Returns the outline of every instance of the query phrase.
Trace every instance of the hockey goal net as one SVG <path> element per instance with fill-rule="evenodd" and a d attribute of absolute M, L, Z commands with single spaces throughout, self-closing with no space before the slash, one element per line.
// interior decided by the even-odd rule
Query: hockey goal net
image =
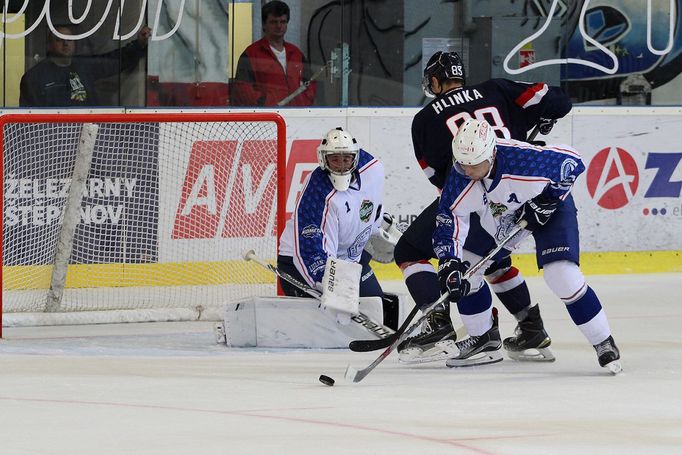
<path fill-rule="evenodd" d="M 241 258 L 245 249 L 254 249 L 260 257 L 274 262 L 284 209 L 283 181 L 286 137 L 284 120 L 275 113 L 225 113 L 143 114 L 7 115 L 0 117 L 0 142 L 3 148 L 2 289 L 0 315 L 5 325 L 25 325 L 195 319 L 220 316 L 220 308 L 229 301 L 253 295 L 275 294 L 275 279 Z"/>

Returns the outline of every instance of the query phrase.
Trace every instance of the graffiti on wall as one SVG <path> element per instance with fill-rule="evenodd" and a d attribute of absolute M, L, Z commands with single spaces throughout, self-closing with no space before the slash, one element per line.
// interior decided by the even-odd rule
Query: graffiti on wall
<path fill-rule="evenodd" d="M 141 1 L 136 24 L 132 29 L 125 32 L 121 30 L 120 21 L 125 5 L 125 0 L 106 0 L 107 2 L 101 16 L 91 28 L 78 34 L 69 35 L 60 33 L 56 28 L 50 9 L 50 2 L 46 1 L 35 21 L 19 33 L 4 33 L 5 27 L 0 30 L 0 45 L 3 39 L 21 39 L 27 36 L 44 21 L 55 36 L 65 40 L 80 40 L 90 37 L 99 30 L 106 21 L 115 4 L 119 4 L 115 15 L 116 21 L 112 38 L 116 40 L 126 40 L 136 35 L 144 24 L 147 13 L 147 6 L 148 0 Z M 162 18 L 162 11 L 167 14 L 163 0 L 159 0 L 153 15 L 153 20 L 150 25 L 152 29 L 152 41 L 162 41 L 174 35 L 180 26 L 186 0 L 180 0 L 180 5 L 172 10 L 177 12 L 177 17 L 172 21 L 174 25 L 169 31 L 159 34 L 162 28 L 158 26 Z M 81 12 L 77 13 L 73 1 L 69 1 L 66 10 L 70 22 L 75 25 L 83 24 L 91 13 L 92 0 L 87 0 Z M 29 0 L 24 0 L 20 8 L 13 15 L 8 14 L 8 2 L 4 2 L 3 14 L 2 19 L 3 24 L 8 24 L 20 19 L 28 8 Z"/>

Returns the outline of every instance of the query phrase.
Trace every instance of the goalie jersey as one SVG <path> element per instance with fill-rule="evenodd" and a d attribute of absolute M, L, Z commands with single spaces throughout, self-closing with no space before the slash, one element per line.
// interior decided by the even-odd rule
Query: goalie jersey
<path fill-rule="evenodd" d="M 482 227 L 498 242 L 508 235 L 515 225 L 516 212 L 525 202 L 542 193 L 552 198 L 564 199 L 568 197 L 576 179 L 585 169 L 582 159 L 576 150 L 566 145 L 560 145 L 541 147 L 522 142 L 498 140 L 495 162 L 495 173 L 493 178 L 480 181 L 471 180 L 455 165 L 447 180 L 441 196 L 433 238 L 434 251 L 439 259 L 450 258 L 462 258 L 462 251 L 469 229 L 470 213 L 477 213 Z M 514 245 L 520 243 L 525 236 L 520 235 L 513 241 Z"/>
<path fill-rule="evenodd" d="M 412 124 L 412 140 L 417 161 L 431 183 L 438 188 L 442 189 L 452 164 L 451 143 L 459 126 L 468 119 L 474 117 L 488 121 L 499 139 L 512 139 L 525 141 L 527 132 L 537 124 L 540 118 L 558 119 L 566 115 L 572 107 L 570 99 L 559 87 L 549 86 L 543 83 L 533 83 L 515 82 L 504 79 L 492 79 L 479 84 L 450 90 L 439 96 L 417 113 Z"/>
<path fill-rule="evenodd" d="M 291 217 L 287 222 L 280 239 L 279 255 L 292 257 L 296 268 L 311 286 L 322 281 L 326 262 L 328 256 L 355 262 L 359 262 L 365 246 L 371 234 L 376 232 L 380 226 L 384 178 L 384 169 L 382 163 L 361 148 L 357 170 L 348 190 L 344 191 L 335 190 L 327 174 L 319 166 L 308 176 Z"/>

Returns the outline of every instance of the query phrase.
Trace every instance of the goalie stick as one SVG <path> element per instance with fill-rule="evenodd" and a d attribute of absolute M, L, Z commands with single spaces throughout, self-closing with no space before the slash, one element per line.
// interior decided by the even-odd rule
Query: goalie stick
<path fill-rule="evenodd" d="M 253 261 L 264 268 L 270 271 L 278 277 L 283 280 L 298 288 L 317 300 L 321 300 L 321 293 L 317 290 L 298 280 L 275 266 L 264 261 L 257 256 L 254 250 L 248 250 L 243 256 L 245 261 Z M 392 336 L 395 332 L 390 328 L 373 321 L 367 316 L 361 313 L 355 315 L 351 315 L 351 320 L 360 325 L 368 331 L 381 338 Z"/>
<path fill-rule="evenodd" d="M 395 340 L 370 364 L 366 367 L 360 370 L 355 369 L 349 364 L 346 369 L 344 376 L 347 380 L 355 383 L 359 382 L 365 377 L 377 366 L 396 349 L 399 344 L 403 341 L 426 320 L 429 316 L 437 307 L 448 299 L 449 294 L 445 293 L 438 299 L 423 310 L 423 314 L 415 323 L 404 329 L 405 322 L 395 334 Z M 470 267 L 464 275 L 462 279 L 467 279 L 485 265 L 485 263 L 498 253 L 514 236 L 524 229 L 527 223 L 524 219 L 518 223 L 498 245 L 477 263 Z"/>

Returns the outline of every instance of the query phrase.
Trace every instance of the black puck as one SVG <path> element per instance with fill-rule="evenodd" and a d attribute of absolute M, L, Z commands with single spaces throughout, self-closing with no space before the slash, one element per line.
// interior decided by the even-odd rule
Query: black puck
<path fill-rule="evenodd" d="M 321 375 L 320 374 L 319 381 L 328 386 L 333 386 L 335 382 L 331 377 L 325 375 Z"/>

